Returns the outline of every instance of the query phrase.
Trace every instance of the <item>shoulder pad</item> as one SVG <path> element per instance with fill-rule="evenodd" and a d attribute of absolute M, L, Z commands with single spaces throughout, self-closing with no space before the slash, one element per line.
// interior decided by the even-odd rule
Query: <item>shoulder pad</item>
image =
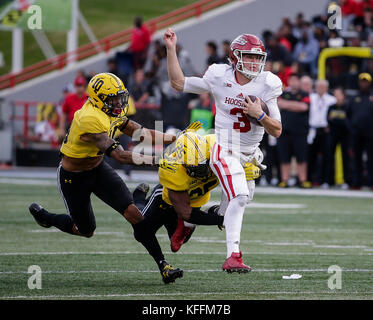
<path fill-rule="evenodd" d="M 229 65 L 225 64 L 212 64 L 208 69 L 206 73 L 210 73 L 212 75 L 216 77 L 223 77 L 228 69 L 231 68 Z"/>

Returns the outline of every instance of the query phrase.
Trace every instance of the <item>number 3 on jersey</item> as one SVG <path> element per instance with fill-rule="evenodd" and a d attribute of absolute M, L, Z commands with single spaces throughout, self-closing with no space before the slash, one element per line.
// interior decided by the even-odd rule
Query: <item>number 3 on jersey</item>
<path fill-rule="evenodd" d="M 234 122 L 233 125 L 233 129 L 237 130 L 244 133 L 250 131 L 251 129 L 250 121 L 243 112 L 243 110 L 239 108 L 233 108 L 230 110 L 230 114 L 232 115 L 236 115 L 239 117 L 237 118 L 239 122 Z"/>

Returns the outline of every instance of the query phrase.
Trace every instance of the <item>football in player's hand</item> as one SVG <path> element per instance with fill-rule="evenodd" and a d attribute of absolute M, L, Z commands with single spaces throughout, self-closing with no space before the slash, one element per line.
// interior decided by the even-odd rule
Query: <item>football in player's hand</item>
<path fill-rule="evenodd" d="M 259 99 L 261 102 L 261 106 L 263 111 L 269 116 L 269 111 L 268 107 L 264 101 L 259 98 Z M 262 126 L 262 125 L 257 119 L 250 116 L 246 114 L 246 115 L 249 119 L 251 123 L 256 124 L 254 125 Z M 255 96 L 249 95 L 248 97 L 250 98 L 252 102 L 256 102 L 255 101 L 257 97 Z"/>

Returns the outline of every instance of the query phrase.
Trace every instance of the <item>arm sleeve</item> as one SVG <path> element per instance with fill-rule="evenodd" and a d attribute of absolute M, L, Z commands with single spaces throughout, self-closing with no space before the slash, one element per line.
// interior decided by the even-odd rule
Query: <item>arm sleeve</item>
<path fill-rule="evenodd" d="M 184 91 L 185 92 L 199 94 L 210 91 L 210 87 L 208 83 L 205 79 L 206 78 L 192 77 L 186 77 L 185 79 L 183 92 Z"/>

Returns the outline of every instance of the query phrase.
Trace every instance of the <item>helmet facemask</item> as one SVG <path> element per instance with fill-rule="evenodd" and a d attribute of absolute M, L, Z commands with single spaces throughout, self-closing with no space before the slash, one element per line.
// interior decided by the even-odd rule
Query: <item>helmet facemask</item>
<path fill-rule="evenodd" d="M 264 70 L 266 59 L 267 53 L 262 51 L 258 52 L 253 52 L 253 50 L 248 51 L 246 50 L 240 50 L 236 49 L 233 51 L 233 55 L 237 58 L 237 62 L 235 66 L 235 69 L 249 79 L 252 79 L 256 77 Z M 244 62 L 243 57 L 244 55 L 259 56 L 259 57 L 258 61 Z"/>
<path fill-rule="evenodd" d="M 99 99 L 103 102 L 104 106 L 102 107 L 102 111 L 106 113 L 108 115 L 112 117 L 118 117 L 123 116 L 122 112 L 124 111 L 124 115 L 126 115 L 128 110 L 129 105 L 128 104 L 129 98 L 129 94 L 127 90 L 119 90 L 116 95 L 112 94 L 104 95 L 106 94 L 100 94 L 98 95 Z"/>
<path fill-rule="evenodd" d="M 205 159 L 205 160 L 197 165 L 184 165 L 186 169 L 188 175 L 194 178 L 205 178 L 209 176 L 210 172 L 209 159 Z"/>

